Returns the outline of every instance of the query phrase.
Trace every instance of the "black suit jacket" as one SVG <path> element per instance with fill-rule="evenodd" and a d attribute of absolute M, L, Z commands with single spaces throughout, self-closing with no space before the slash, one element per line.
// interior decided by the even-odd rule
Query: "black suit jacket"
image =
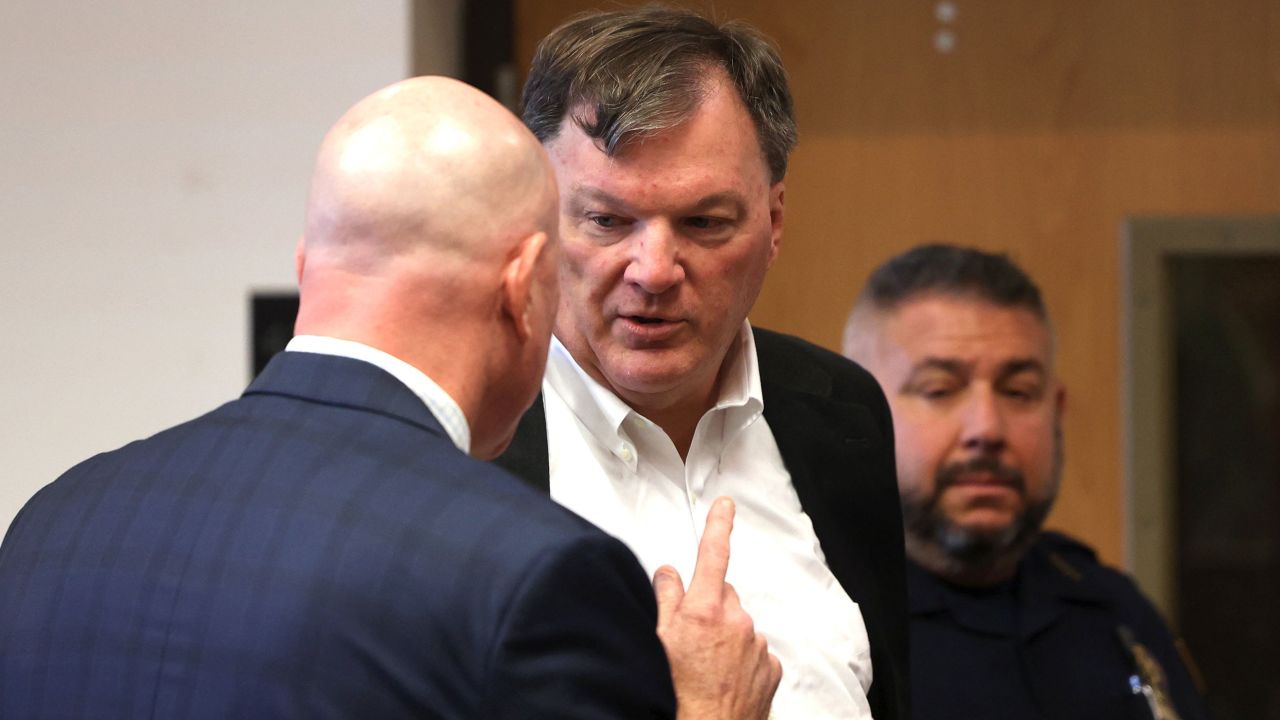
<path fill-rule="evenodd" d="M 766 417 L 805 512 L 810 517 L 829 566 L 847 594 L 859 604 L 869 636 L 873 669 L 870 707 L 876 720 L 905 720 L 909 715 L 907 614 L 902 521 L 897 487 L 891 416 L 882 392 L 871 374 L 845 358 L 794 337 L 754 327 Z M 545 415 L 540 398 L 522 420 L 514 442 L 498 462 L 545 493 L 550 491 Z"/>
<path fill-rule="evenodd" d="M 316 354 L 288 352 L 277 356 L 242 397 L 206 415 L 120 449 L 91 458 L 39 492 L 18 514 L 0 550 L 0 718 L 621 718 L 674 716 L 670 671 L 655 632 L 656 606 L 645 574 L 626 547 L 491 465 L 473 460 L 455 448 L 431 413 L 407 387 L 370 363 Z"/>

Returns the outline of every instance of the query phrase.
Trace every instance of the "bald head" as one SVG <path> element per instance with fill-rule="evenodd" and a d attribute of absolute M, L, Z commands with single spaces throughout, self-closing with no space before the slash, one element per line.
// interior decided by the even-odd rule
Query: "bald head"
<path fill-rule="evenodd" d="M 322 142 L 313 176 L 298 257 L 300 300 L 296 334 L 321 335 L 360 342 L 388 353 L 426 373 L 459 404 L 471 425 L 473 453 L 487 457 L 504 445 L 517 420 L 534 396 L 543 370 L 558 293 L 556 280 L 557 192 L 553 172 L 541 145 L 517 118 L 488 96 L 456 80 L 423 76 L 394 84 L 360 101 L 337 122 Z"/>
<path fill-rule="evenodd" d="M 327 134 L 319 152 L 308 202 L 304 243 L 308 263 L 323 260 L 369 271 L 406 254 L 427 252 L 439 255 L 437 262 L 491 258 L 507 253 L 512 243 L 538 225 L 553 221 L 544 210 L 555 187 L 541 146 L 514 116 L 485 94 L 458 81 L 439 77 L 422 77 L 399 82 L 364 99 L 345 114 Z"/>

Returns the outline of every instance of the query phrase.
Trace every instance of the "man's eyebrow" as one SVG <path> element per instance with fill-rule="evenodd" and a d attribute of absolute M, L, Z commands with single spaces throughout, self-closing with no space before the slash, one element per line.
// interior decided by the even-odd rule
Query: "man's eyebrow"
<path fill-rule="evenodd" d="M 969 364 L 963 361 L 954 359 L 954 357 L 935 357 L 931 355 L 926 357 L 915 364 L 914 368 L 911 368 L 911 374 L 919 373 L 925 370 L 943 370 L 943 372 L 961 374 L 968 372 Z"/>
<path fill-rule="evenodd" d="M 612 207 L 625 206 L 623 199 L 595 186 L 576 184 L 571 187 L 569 195 L 572 202 L 579 206 L 587 202 L 595 202 Z"/>
<path fill-rule="evenodd" d="M 928 371 L 941 371 L 956 375 L 967 375 L 971 364 L 955 359 L 929 356 L 916 363 L 912 368 L 907 378 L 908 382 L 914 380 L 918 375 Z"/>
<path fill-rule="evenodd" d="M 738 210 L 746 206 L 745 200 L 739 193 L 732 191 L 726 191 L 711 194 L 699 199 L 686 210 L 687 213 L 695 214 L 716 208 L 728 206 Z"/>
<path fill-rule="evenodd" d="M 1038 359 L 1034 358 L 1017 358 L 1006 362 L 1001 368 L 1000 377 L 1008 377 L 1027 372 L 1034 373 L 1042 376 L 1046 375 L 1046 369 L 1044 363 Z"/>
<path fill-rule="evenodd" d="M 616 207 L 625 208 L 629 206 L 626 200 L 603 189 L 590 185 L 577 184 L 571 187 L 569 195 L 570 202 L 576 207 L 593 202 L 612 208 Z M 679 211 L 683 214 L 696 214 L 720 207 L 728 206 L 740 211 L 747 204 L 740 193 L 733 191 L 724 191 L 710 194 L 698 199 Z"/>

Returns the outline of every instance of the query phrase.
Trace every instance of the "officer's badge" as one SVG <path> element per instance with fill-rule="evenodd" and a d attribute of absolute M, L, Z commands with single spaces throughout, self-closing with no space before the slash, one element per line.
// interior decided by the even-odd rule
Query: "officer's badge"
<path fill-rule="evenodd" d="M 1147 703 L 1153 720 L 1181 720 L 1169 696 L 1168 686 L 1165 672 L 1156 659 L 1144 645 L 1138 642 L 1129 627 L 1121 625 L 1117 629 L 1121 639 L 1133 659 L 1135 672 L 1129 679 L 1131 691 L 1136 695 L 1142 695 Z"/>

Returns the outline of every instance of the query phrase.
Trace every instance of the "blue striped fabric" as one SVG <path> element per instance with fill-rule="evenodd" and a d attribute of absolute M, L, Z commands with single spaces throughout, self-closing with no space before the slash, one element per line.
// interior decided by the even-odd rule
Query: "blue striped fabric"
<path fill-rule="evenodd" d="M 499 470 L 457 451 L 421 400 L 390 375 L 361 361 L 306 353 L 282 353 L 241 397 L 196 420 L 85 461 L 39 492 L 16 517 L 0 549 L 0 718 L 207 718 L 666 717 L 675 714 L 669 672 L 655 633 L 656 611 L 646 577 L 624 547 Z"/>

